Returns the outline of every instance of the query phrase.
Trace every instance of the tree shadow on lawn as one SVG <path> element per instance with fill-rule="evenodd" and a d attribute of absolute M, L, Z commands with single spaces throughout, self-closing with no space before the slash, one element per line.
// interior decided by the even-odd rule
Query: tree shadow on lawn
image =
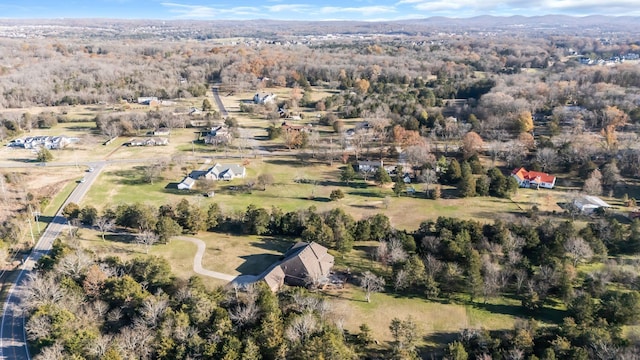
<path fill-rule="evenodd" d="M 134 234 L 125 234 L 121 233 L 113 234 L 106 233 L 104 237 L 106 243 L 106 241 L 126 244 L 134 244 L 136 238 Z M 102 238 L 101 234 L 97 234 L 97 240 L 102 243 Z"/>
<path fill-rule="evenodd" d="M 48 224 L 52 222 L 55 217 L 56 216 L 39 215 L 38 217 L 38 221 L 47 223 Z"/>
<path fill-rule="evenodd" d="M 252 255 L 248 255 L 242 256 L 239 257 L 245 260 L 241 265 L 236 268 L 236 272 L 237 271 L 244 275 L 259 275 L 276 262 L 281 259 L 281 255 L 267 254 L 256 254 Z"/>
<path fill-rule="evenodd" d="M 492 313 L 508 315 L 523 318 L 530 318 L 547 323 L 560 324 L 567 315 L 566 311 L 564 311 L 548 307 L 543 308 L 537 312 L 533 313 L 528 313 L 521 305 L 499 304 L 494 304 L 488 303 L 476 302 L 471 304 L 475 308 L 485 310 Z"/>
<path fill-rule="evenodd" d="M 444 354 L 444 347 L 448 344 L 460 339 L 460 332 L 435 332 L 430 334 L 423 337 L 424 341 L 429 344 L 434 344 L 432 345 L 427 345 L 417 348 L 418 353 L 422 359 L 440 359 Z"/>
<path fill-rule="evenodd" d="M 349 182 L 348 184 L 344 182 L 340 181 L 328 180 L 322 180 L 317 182 L 318 185 L 325 186 L 332 186 L 347 187 L 355 189 L 364 189 L 368 188 L 368 184 L 360 182 Z"/>
<path fill-rule="evenodd" d="M 376 198 L 383 198 L 389 195 L 390 194 L 385 194 L 376 192 L 364 191 L 348 191 L 347 194 L 355 196 L 369 197 Z"/>
<path fill-rule="evenodd" d="M 121 179 L 116 180 L 116 183 L 124 185 L 140 185 L 145 183 L 140 173 L 145 169 L 141 166 L 137 166 L 130 170 L 120 170 L 110 171 L 109 173 L 120 178 Z"/>
<path fill-rule="evenodd" d="M 363 209 L 373 210 L 378 209 L 378 210 L 382 210 L 383 208 L 377 205 L 368 205 L 352 204 L 351 207 Z"/>
<path fill-rule="evenodd" d="M 524 212 L 517 210 L 519 211 L 497 211 L 493 212 L 491 211 L 487 211 L 471 212 L 470 214 L 476 219 L 494 219 L 499 215 L 509 214 L 517 216 L 523 216 Z"/>
<path fill-rule="evenodd" d="M 74 126 L 68 127 L 65 129 L 76 132 L 81 132 L 85 133 L 88 131 L 92 131 L 92 134 L 100 133 L 97 131 L 95 131 L 95 126 L 92 126 L 88 125 L 86 126 Z"/>
<path fill-rule="evenodd" d="M 40 162 L 36 159 L 32 158 L 9 158 L 6 160 L 11 161 L 25 163 L 31 164 L 35 163 L 39 163 Z"/>
<path fill-rule="evenodd" d="M 306 167 L 307 167 L 313 164 L 314 163 L 308 162 L 301 162 L 301 161 L 297 159 L 293 160 L 277 159 L 268 159 L 263 162 L 267 163 L 280 166 L 288 166 L 297 168 Z"/>
<path fill-rule="evenodd" d="M 291 246 L 295 244 L 295 239 L 291 239 L 271 237 L 261 237 L 259 241 L 254 241 L 250 243 L 251 246 L 262 249 L 273 251 L 277 251 L 283 253 L 287 251 Z"/>
<path fill-rule="evenodd" d="M 329 198 L 323 197 L 313 197 L 309 196 L 307 197 L 301 196 L 303 197 L 294 197 L 295 199 L 306 200 L 324 203 L 327 203 L 333 201 Z"/>
<path fill-rule="evenodd" d="M 459 191 L 455 188 L 441 188 L 441 198 L 444 199 L 461 199 L 459 195 Z"/>

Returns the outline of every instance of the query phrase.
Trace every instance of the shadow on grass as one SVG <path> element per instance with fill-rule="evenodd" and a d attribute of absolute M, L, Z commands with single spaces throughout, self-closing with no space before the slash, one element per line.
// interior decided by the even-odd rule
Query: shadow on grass
<path fill-rule="evenodd" d="M 474 212 L 473 214 L 474 218 L 490 219 L 494 219 L 499 213 L 500 215 L 509 214 L 519 216 L 523 216 L 524 212 L 519 210 L 516 210 L 512 211 L 502 211 L 498 212 L 486 211 Z"/>
<path fill-rule="evenodd" d="M 441 198 L 445 199 L 449 199 L 458 198 L 459 193 L 457 189 L 442 189 L 441 192 Z"/>
<path fill-rule="evenodd" d="M 381 207 L 377 205 L 362 205 L 354 204 L 349 206 L 352 206 L 350 207 L 365 209 L 373 210 L 377 209 L 381 209 Z"/>
<path fill-rule="evenodd" d="M 331 200 L 330 198 L 322 197 L 312 197 L 308 196 L 310 197 L 296 197 L 296 199 L 313 201 L 318 202 L 324 203 L 331 202 Z"/>
<path fill-rule="evenodd" d="M 111 171 L 110 173 L 120 178 L 120 179 L 116 180 L 116 183 L 124 185 L 141 185 L 146 183 L 141 175 L 144 167 L 140 166 L 136 166 L 131 170 L 119 170 Z"/>
<path fill-rule="evenodd" d="M 236 272 L 237 271 L 244 275 L 258 275 L 275 263 L 281 259 L 281 255 L 267 254 L 256 254 L 254 255 L 247 255 L 239 257 L 245 260 L 241 265 L 236 268 Z"/>
<path fill-rule="evenodd" d="M 250 243 L 251 246 L 262 249 L 281 252 L 283 253 L 287 251 L 291 246 L 295 244 L 295 239 L 291 239 L 270 237 L 261 237 L 259 241 L 255 241 Z"/>
<path fill-rule="evenodd" d="M 328 180 L 322 180 L 317 182 L 318 185 L 325 186 L 334 186 L 347 187 L 355 189 L 364 189 L 368 188 L 368 184 L 361 182 L 349 182 L 348 184 L 344 182 L 340 181 Z"/>
<path fill-rule="evenodd" d="M 95 127 L 95 126 L 88 124 L 86 125 L 88 126 L 74 126 L 68 127 L 65 129 L 76 132 L 81 132 L 86 133 L 87 131 L 91 131 L 93 132 L 91 133 L 96 133 L 92 131 L 96 128 Z"/>
<path fill-rule="evenodd" d="M 166 185 L 164 189 L 169 191 L 178 190 L 178 187 L 179 183 L 177 182 L 171 182 Z"/>
<path fill-rule="evenodd" d="M 443 357 L 444 353 L 444 347 L 448 344 L 457 340 L 461 337 L 459 332 L 435 332 L 423 337 L 424 342 L 428 344 L 424 346 L 416 348 L 421 358 L 424 359 L 439 359 Z"/>
<path fill-rule="evenodd" d="M 265 163 L 282 166 L 289 166 L 298 168 L 305 167 L 306 167 L 312 164 L 311 163 L 303 162 L 297 159 L 296 160 L 278 159 L 267 159 L 269 160 L 264 160 Z"/>
<path fill-rule="evenodd" d="M 389 194 L 378 193 L 380 192 L 362 191 L 348 191 L 347 194 L 355 196 L 369 197 L 376 198 L 383 198 Z"/>
<path fill-rule="evenodd" d="M 135 235 L 133 234 L 127 234 L 120 233 L 116 234 L 105 234 L 105 241 L 107 241 L 119 243 L 131 244 L 135 243 Z M 102 242 L 102 238 L 100 234 L 98 236 L 98 240 Z"/>
<path fill-rule="evenodd" d="M 353 250 L 360 251 L 362 251 L 368 254 L 373 254 L 377 251 L 378 247 L 378 245 L 355 245 L 354 247 L 353 245 Z"/>
<path fill-rule="evenodd" d="M 529 313 L 520 305 L 501 304 L 481 303 L 474 303 L 471 305 L 475 308 L 485 310 L 492 313 L 508 315 L 516 317 L 529 317 L 542 322 L 549 323 L 560 324 L 567 315 L 566 311 L 545 307 L 534 313 Z"/>
<path fill-rule="evenodd" d="M 38 217 L 38 221 L 47 223 L 47 224 L 52 222 L 54 218 L 54 216 L 39 215 Z"/>
<path fill-rule="evenodd" d="M 6 160 L 11 161 L 25 163 L 30 164 L 34 164 L 40 162 L 35 159 L 23 158 L 9 158 Z"/>

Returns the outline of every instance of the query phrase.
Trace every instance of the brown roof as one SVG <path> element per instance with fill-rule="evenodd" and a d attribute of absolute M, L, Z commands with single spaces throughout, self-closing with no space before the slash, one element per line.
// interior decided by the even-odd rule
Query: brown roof
<path fill-rule="evenodd" d="M 280 266 L 275 266 L 268 271 L 263 277 L 263 279 L 272 291 L 276 291 L 284 284 L 285 274 Z"/>
<path fill-rule="evenodd" d="M 291 248 L 285 255 L 285 259 L 281 262 L 281 266 L 287 277 L 286 281 L 295 285 L 303 285 L 307 278 L 315 279 L 319 279 L 327 276 L 334 262 L 334 257 L 328 253 L 326 248 L 314 242 L 309 243 L 298 243 Z"/>

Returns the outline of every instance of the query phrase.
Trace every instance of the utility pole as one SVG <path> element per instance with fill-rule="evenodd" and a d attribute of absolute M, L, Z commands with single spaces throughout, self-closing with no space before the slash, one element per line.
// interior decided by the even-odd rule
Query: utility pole
<path fill-rule="evenodd" d="M 7 198 L 6 194 L 5 183 L 4 185 L 5 181 L 4 175 L 0 175 L 0 187 L 3 195 L 3 199 L 5 202 Z"/>
<path fill-rule="evenodd" d="M 32 244 L 35 245 L 35 239 L 33 230 L 30 217 L 27 217 L 27 220 L 29 225 L 31 238 L 32 238 Z"/>
<path fill-rule="evenodd" d="M 31 204 L 29 204 L 29 210 L 31 214 L 35 219 L 37 227 L 38 233 L 39 234 L 40 234 L 39 217 L 39 212 L 34 212 L 32 208 Z"/>

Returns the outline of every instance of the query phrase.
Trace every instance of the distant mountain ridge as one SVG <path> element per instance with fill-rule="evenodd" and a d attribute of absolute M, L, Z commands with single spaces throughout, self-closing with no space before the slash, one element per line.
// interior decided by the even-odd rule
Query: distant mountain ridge
<path fill-rule="evenodd" d="M 359 33 L 423 35 L 433 32 L 453 32 L 464 31 L 475 32 L 498 31 L 531 31 L 547 33 L 571 32 L 580 35 L 582 31 L 593 32 L 615 32 L 640 33 L 639 27 L 640 17 L 595 15 L 582 17 L 562 15 L 528 16 L 504 16 L 483 15 L 469 18 L 454 18 L 438 16 L 423 18 L 389 21 L 291 21 L 269 20 L 169 20 L 143 19 L 106 19 L 98 18 L 76 19 L 0 19 L 0 27 L 30 27 L 39 28 L 40 36 L 72 36 L 74 28 L 83 28 L 82 36 L 106 35 L 128 37 L 172 36 L 178 38 L 190 37 L 206 39 L 220 37 L 220 31 L 224 31 L 225 37 L 234 36 L 295 36 L 331 34 L 354 34 Z"/>

